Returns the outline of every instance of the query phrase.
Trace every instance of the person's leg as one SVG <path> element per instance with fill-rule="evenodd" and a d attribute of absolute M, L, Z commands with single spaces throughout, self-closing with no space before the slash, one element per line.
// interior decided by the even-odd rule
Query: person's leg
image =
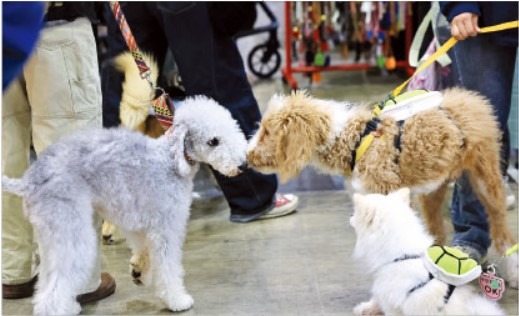
<path fill-rule="evenodd" d="M 79 18 L 72 22 L 62 25 L 44 28 L 41 33 L 39 42 L 32 57 L 27 64 L 24 70 L 27 92 L 32 114 L 32 137 L 35 150 L 37 154 L 41 153 L 46 147 L 56 142 L 62 137 L 78 131 L 85 127 L 102 127 L 101 93 L 95 42 L 90 22 L 85 18 Z M 93 292 L 100 286 L 101 258 L 97 251 L 95 268 L 89 284 L 82 292 Z M 101 222 L 99 216 L 95 215 L 95 223 L 98 240 L 101 233 Z"/>
<path fill-rule="evenodd" d="M 9 193 L 2 192 L 2 272 L 3 298 L 20 298 L 32 296 L 34 284 L 30 282 L 35 276 L 36 272 L 33 268 L 33 256 L 34 252 L 33 231 L 32 225 L 24 216 L 22 206 L 22 198 Z M 2 174 L 14 178 L 21 178 L 29 166 L 29 154 L 31 142 L 30 128 L 31 116 L 30 109 L 22 82 L 18 80 L 12 82 L 10 86 L 4 93 L 2 99 Z"/>
<path fill-rule="evenodd" d="M 120 125 L 119 109 L 122 91 L 122 83 L 124 79 L 124 75 L 115 69 L 113 63 L 113 59 L 121 53 L 128 50 L 127 46 L 120 32 L 108 2 L 103 5 L 103 14 L 107 29 L 107 58 L 101 64 L 101 86 L 103 98 L 102 99 L 103 104 L 102 108 L 103 112 L 103 127 L 116 127 Z"/>
<path fill-rule="evenodd" d="M 460 85 L 470 90 L 476 91 L 488 98 L 493 106 L 500 128 L 503 133 L 501 152 L 502 163 L 501 168 L 505 175 L 509 158 L 510 150 L 508 124 L 507 124 L 510 111 L 512 88 L 517 48 L 501 46 L 497 47 L 484 36 L 478 36 L 458 43 L 454 48 L 455 64 L 459 78 L 457 78 Z"/>
<path fill-rule="evenodd" d="M 465 247 L 470 256 L 478 261 L 486 256 L 488 249 L 491 244 L 487 216 L 481 203 L 476 196 L 471 186 L 468 176 L 464 173 L 457 181 L 454 187 L 451 209 L 451 216 L 454 229 L 453 245 Z"/>
<path fill-rule="evenodd" d="M 503 132 L 503 139 L 501 149 L 502 164 L 501 169 L 505 175 L 509 155 L 508 130 L 507 123 L 510 106 L 514 67 L 516 55 L 516 47 L 501 47 L 497 49 L 483 36 L 478 36 L 458 43 L 453 49 L 455 59 L 453 64 L 458 75 L 455 82 L 468 89 L 477 91 L 489 99 L 494 108 L 500 127 Z M 475 256 L 485 256 L 490 245 L 489 229 L 486 214 L 482 205 L 475 195 L 471 187 L 467 176 L 463 175 L 456 185 L 453 195 L 451 214 L 454 227 L 453 245 L 470 247 L 478 252 Z"/>
<path fill-rule="evenodd" d="M 242 60 L 235 42 L 230 38 L 215 37 L 210 23 L 206 3 L 158 3 L 158 9 L 161 15 L 169 45 L 180 73 L 187 95 L 206 95 L 213 98 L 228 109 L 238 122 L 246 137 L 251 138 L 256 125 L 261 119 L 260 111 L 247 79 Z M 257 173 L 250 169 L 246 169 L 240 176 L 228 178 L 213 170 L 215 176 L 231 208 L 231 219 L 237 219 L 252 220 L 273 207 L 277 188 L 277 179 L 275 175 L 265 175 Z"/>

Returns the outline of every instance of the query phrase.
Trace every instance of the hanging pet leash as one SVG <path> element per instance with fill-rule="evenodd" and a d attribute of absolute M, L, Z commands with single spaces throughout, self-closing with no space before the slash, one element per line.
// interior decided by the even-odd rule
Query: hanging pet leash
<path fill-rule="evenodd" d="M 152 107 L 156 117 L 164 129 L 165 130 L 170 129 L 173 124 L 174 114 L 175 108 L 172 101 L 167 93 L 162 88 L 155 86 L 151 77 L 151 72 L 138 48 L 136 41 L 132 33 L 120 6 L 119 2 L 111 0 L 110 5 L 116 21 L 120 28 L 122 34 L 140 72 L 141 78 L 147 80 L 150 86 L 152 97 Z M 157 92 L 161 94 L 156 97 Z"/>

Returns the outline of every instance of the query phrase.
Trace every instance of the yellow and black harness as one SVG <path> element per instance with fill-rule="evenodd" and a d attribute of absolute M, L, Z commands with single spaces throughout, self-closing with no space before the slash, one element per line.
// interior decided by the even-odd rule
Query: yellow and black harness
<path fill-rule="evenodd" d="M 383 135 L 379 128 L 381 121 L 379 117 L 385 107 L 395 105 L 403 101 L 415 96 L 427 93 L 427 90 L 416 90 L 407 92 L 395 97 L 390 94 L 387 99 L 379 103 L 375 103 L 373 106 L 373 112 L 372 119 L 366 123 L 366 125 L 359 139 L 356 143 L 354 148 L 351 152 L 351 158 L 350 169 L 352 173 L 356 164 L 362 157 L 373 142 L 375 138 L 383 137 Z M 401 142 L 402 128 L 406 120 L 401 120 L 397 122 L 398 132 L 394 140 L 394 147 L 401 153 Z M 396 163 L 398 163 L 399 154 L 396 159 Z"/>

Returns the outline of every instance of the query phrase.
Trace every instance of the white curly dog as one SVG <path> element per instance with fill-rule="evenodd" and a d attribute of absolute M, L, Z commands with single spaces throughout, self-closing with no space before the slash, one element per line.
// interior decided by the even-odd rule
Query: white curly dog
<path fill-rule="evenodd" d="M 154 139 L 126 129 L 100 129 L 86 130 L 67 137 L 46 149 L 31 166 L 21 179 L 10 179 L 3 176 L 3 189 L 23 197 L 25 214 L 33 225 L 41 256 L 41 264 L 34 302 L 34 314 L 41 315 L 78 314 L 82 309 L 75 299 L 91 276 L 98 245 L 93 223 L 93 213 L 97 212 L 104 218 L 120 227 L 132 250 L 133 277 L 136 283 L 152 283 L 157 294 L 172 312 L 189 309 L 195 302 L 185 289 L 183 280 L 182 251 L 190 210 L 193 179 L 200 162 L 207 163 L 224 175 L 235 176 L 240 173 L 239 167 L 245 163 L 247 143 L 243 133 L 228 111 L 209 98 L 199 96 L 184 101 L 177 111 L 172 135 L 167 135 Z"/>
<path fill-rule="evenodd" d="M 427 270 L 422 257 L 428 247 L 433 244 L 433 237 L 427 233 L 424 225 L 410 205 L 410 189 L 404 188 L 387 195 L 375 194 L 362 195 L 357 193 L 353 194 L 354 212 L 349 223 L 354 227 L 357 238 L 353 256 L 360 261 L 365 273 L 373 276 L 372 297 L 370 301 L 358 304 L 353 311 L 355 315 L 504 315 L 504 312 L 495 301 L 489 300 L 474 292 L 470 284 L 453 287 L 435 277 Z"/>

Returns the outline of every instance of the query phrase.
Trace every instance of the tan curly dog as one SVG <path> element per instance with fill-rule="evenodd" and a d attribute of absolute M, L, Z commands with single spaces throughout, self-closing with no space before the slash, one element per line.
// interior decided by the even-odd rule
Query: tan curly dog
<path fill-rule="evenodd" d="M 399 124 L 394 118 L 381 114 L 375 130 L 377 136 L 362 157 L 354 164 L 355 150 L 368 122 L 372 120 L 372 109 L 368 106 L 356 106 L 344 102 L 316 99 L 303 92 L 294 92 L 289 96 L 274 95 L 269 103 L 258 130 L 249 143 L 247 158 L 249 166 L 263 173 L 278 173 L 283 182 L 298 175 L 306 165 L 311 165 L 322 172 L 347 176 L 352 182 L 353 188 L 358 192 L 386 194 L 404 187 L 410 187 L 415 192 L 419 193 L 422 210 L 429 229 L 439 243 L 444 243 L 446 238 L 441 215 L 441 208 L 449 181 L 458 177 L 465 171 L 469 174 L 473 187 L 488 214 L 491 236 L 499 253 L 503 254 L 507 248 L 516 243 L 508 227 L 504 191 L 499 165 L 499 145 L 500 133 L 490 102 L 475 92 L 454 88 L 444 92 L 440 107 L 423 111 Z M 517 280 L 517 255 L 512 268 Z"/>

